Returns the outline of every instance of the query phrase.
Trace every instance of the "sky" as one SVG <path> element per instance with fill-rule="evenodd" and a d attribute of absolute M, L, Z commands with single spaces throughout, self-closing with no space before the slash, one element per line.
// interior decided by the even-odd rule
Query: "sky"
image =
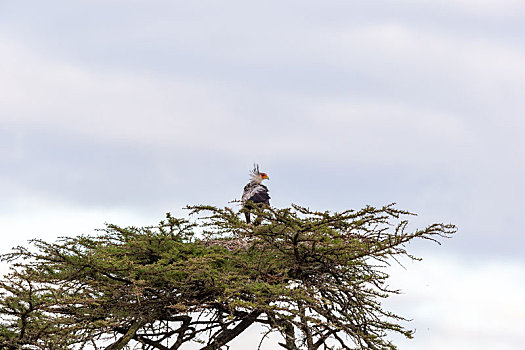
<path fill-rule="evenodd" d="M 417 331 L 413 340 L 395 339 L 401 349 L 520 349 L 525 340 L 525 257 L 522 225 L 525 169 L 525 2 L 521 0 L 368 0 L 168 1 L 152 0 L 0 1 L 0 244 L 2 253 L 33 238 L 52 240 L 59 236 L 91 233 L 106 222 L 126 226 L 152 225 L 169 212 L 184 216 L 183 206 L 194 204 L 226 205 L 239 198 L 254 161 L 268 174 L 272 206 L 286 207 L 293 203 L 319 210 L 339 210 L 392 203 L 418 214 L 412 228 L 440 222 L 457 224 L 459 232 L 440 246 L 426 242 L 410 244 L 409 251 L 424 260 L 392 268 L 390 284 L 404 293 L 386 300 L 386 306 L 411 320 L 406 326 Z M 249 334 L 234 341 L 232 350 L 250 348 L 258 329 L 250 329 Z M 264 349 L 276 349 L 270 340 Z"/>

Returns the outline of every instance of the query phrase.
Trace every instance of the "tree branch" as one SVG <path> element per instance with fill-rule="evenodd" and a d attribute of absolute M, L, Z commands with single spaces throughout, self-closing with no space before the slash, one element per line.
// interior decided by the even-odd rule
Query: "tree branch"
<path fill-rule="evenodd" d="M 228 329 L 218 334 L 213 341 L 204 347 L 199 350 L 218 350 L 245 330 L 252 324 L 256 321 L 257 317 L 263 312 L 256 310 L 254 310 L 244 319 L 236 326 L 232 329 Z"/>
<path fill-rule="evenodd" d="M 131 326 L 121 338 L 114 343 L 107 347 L 106 350 L 120 350 L 124 348 L 129 342 L 131 340 L 135 337 L 136 332 L 140 329 L 143 324 L 142 321 L 136 321 L 136 322 L 131 325 Z"/>

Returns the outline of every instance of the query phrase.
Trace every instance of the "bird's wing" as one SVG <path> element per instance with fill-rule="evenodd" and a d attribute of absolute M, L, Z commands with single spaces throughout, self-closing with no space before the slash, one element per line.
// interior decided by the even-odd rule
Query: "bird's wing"
<path fill-rule="evenodd" d="M 243 203 L 245 202 L 251 197 L 252 191 L 256 185 L 257 184 L 249 183 L 244 187 L 244 188 L 241 200 Z"/>
<path fill-rule="evenodd" d="M 269 196 L 267 187 L 261 184 L 249 184 L 245 186 L 244 191 L 242 198 L 242 202 L 251 201 L 255 203 L 262 203 L 269 204 L 270 195 Z"/>

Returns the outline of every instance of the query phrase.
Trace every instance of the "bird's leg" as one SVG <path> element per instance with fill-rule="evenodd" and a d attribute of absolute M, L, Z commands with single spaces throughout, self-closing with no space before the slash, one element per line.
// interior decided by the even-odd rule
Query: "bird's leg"
<path fill-rule="evenodd" d="M 262 219 L 258 216 L 257 216 L 254 221 L 254 225 L 256 226 L 260 226 L 262 222 Z"/>

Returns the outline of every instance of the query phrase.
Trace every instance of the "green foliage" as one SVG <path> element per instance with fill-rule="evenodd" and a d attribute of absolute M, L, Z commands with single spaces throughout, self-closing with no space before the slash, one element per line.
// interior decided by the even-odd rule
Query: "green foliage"
<path fill-rule="evenodd" d="M 11 272 L 0 281 L 0 346 L 7 349 L 57 349 L 96 348 L 121 349 L 127 347 L 146 349 L 175 350 L 189 342 L 200 342 L 203 350 L 219 349 L 251 325 L 257 323 L 282 334 L 284 341 L 281 346 L 287 349 L 353 349 L 396 349 L 387 339 L 387 332 L 397 332 L 411 338 L 412 333 L 399 325 L 404 319 L 383 309 L 380 300 L 397 291 L 386 289 L 385 282 L 388 277 L 383 267 L 393 259 L 404 256 L 414 258 L 405 251 L 405 244 L 417 238 L 435 241 L 441 237 L 447 237 L 455 231 L 454 225 L 437 224 L 406 233 L 408 212 L 395 209 L 392 204 L 381 208 L 367 207 L 358 211 L 349 210 L 339 213 L 317 212 L 295 205 L 286 209 L 264 208 L 251 211 L 261 224 L 257 226 L 246 225 L 232 209 L 207 206 L 189 207 L 197 222 L 191 222 L 168 215 L 158 226 L 141 228 L 108 225 L 99 235 L 64 238 L 55 243 L 32 240 L 32 248 L 18 247 L 2 258 L 12 265 Z"/>

